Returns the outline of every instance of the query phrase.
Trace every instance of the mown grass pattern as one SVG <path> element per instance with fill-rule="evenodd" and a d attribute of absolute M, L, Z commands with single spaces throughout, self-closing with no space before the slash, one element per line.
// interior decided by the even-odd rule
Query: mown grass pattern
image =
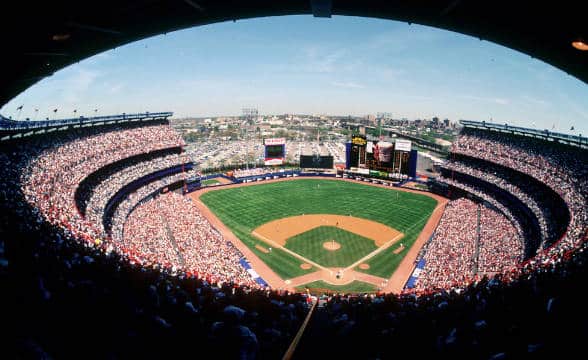
<path fill-rule="evenodd" d="M 285 247 L 325 267 L 346 267 L 377 249 L 374 241 L 350 232 L 331 226 L 321 226 L 290 238 L 286 242 Z M 341 245 L 341 248 L 335 251 L 331 251 L 324 248 L 323 243 L 334 240 Z"/>
<path fill-rule="evenodd" d="M 246 187 L 230 188 L 205 193 L 199 199 L 213 211 L 226 226 L 282 278 L 289 279 L 317 269 L 304 270 L 300 268 L 300 260 L 282 251 L 274 250 L 268 254 L 263 253 L 255 248 L 256 243 L 267 247 L 265 243 L 251 235 L 251 231 L 264 223 L 281 218 L 305 214 L 331 214 L 350 215 L 379 222 L 402 232 L 406 235 L 400 240 L 406 247 L 404 251 L 397 255 L 393 253 L 394 246 L 384 251 L 368 261 L 370 268 L 366 270 L 356 270 L 383 277 L 389 277 L 412 245 L 437 204 L 436 200 L 424 195 L 380 188 L 353 182 L 331 180 L 300 179 L 291 181 L 269 183 Z"/>

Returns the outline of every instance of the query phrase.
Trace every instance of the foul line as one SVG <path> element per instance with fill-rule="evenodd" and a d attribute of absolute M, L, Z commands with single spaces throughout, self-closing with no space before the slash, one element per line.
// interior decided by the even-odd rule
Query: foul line
<path fill-rule="evenodd" d="M 261 235 L 254 231 L 251 234 L 268 243 L 269 243 L 276 248 L 280 249 L 295 257 L 316 267 L 323 270 L 329 271 L 330 274 L 333 274 L 332 270 L 329 269 L 310 260 L 284 247 L 278 244 L 272 240 L 265 237 Z"/>
<path fill-rule="evenodd" d="M 405 236 L 401 233 L 378 249 L 367 255 L 353 264 L 345 268 L 344 271 L 345 271 L 373 257 L 391 246 L 399 236 Z M 406 229 L 407 232 L 411 230 L 418 225 L 422 223 L 424 224 L 426 220 L 430 219 L 435 212 L 440 206 L 438 205 L 429 216 L 425 216 L 415 223 L 410 226 L 410 227 Z"/>
<path fill-rule="evenodd" d="M 317 305 L 318 299 L 313 301 L 313 304 L 303 323 L 299 329 L 294 339 L 290 345 L 282 359 L 283 360 L 288 360 L 292 359 L 293 355 L 300 340 Z"/>
<path fill-rule="evenodd" d="M 379 248 L 368 254 L 354 263 L 343 269 L 343 271 L 346 271 L 353 268 L 358 265 L 362 263 L 366 260 L 374 256 L 387 249 L 396 242 L 396 240 L 403 237 L 404 235 L 403 233 L 399 233 L 399 234 L 385 244 L 383 245 Z"/>

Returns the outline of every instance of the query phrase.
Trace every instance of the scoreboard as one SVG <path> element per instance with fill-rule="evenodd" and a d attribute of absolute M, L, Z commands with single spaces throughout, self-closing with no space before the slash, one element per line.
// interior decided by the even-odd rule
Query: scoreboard
<path fill-rule="evenodd" d="M 300 168 L 323 169 L 333 169 L 334 161 L 332 156 L 324 156 L 304 155 L 300 155 Z"/>
<path fill-rule="evenodd" d="M 264 153 L 265 165 L 283 165 L 286 153 L 286 138 L 269 138 L 264 140 Z"/>
<path fill-rule="evenodd" d="M 367 140 L 366 136 L 362 135 L 355 135 L 347 145 L 347 159 L 346 168 L 354 172 L 379 177 L 396 177 L 409 174 L 411 168 L 417 166 L 411 162 L 416 161 L 416 157 L 411 148 L 411 141 L 402 139 L 394 139 L 394 142 L 382 141 L 375 140 L 373 141 Z"/>

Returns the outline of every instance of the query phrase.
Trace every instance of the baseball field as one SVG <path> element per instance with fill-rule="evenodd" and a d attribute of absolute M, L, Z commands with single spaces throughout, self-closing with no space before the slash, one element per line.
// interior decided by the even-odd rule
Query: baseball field
<path fill-rule="evenodd" d="M 394 272 L 415 241 L 437 205 L 437 200 L 422 194 L 372 186 L 356 182 L 318 179 L 299 179 L 288 181 L 280 181 L 245 186 L 221 188 L 199 194 L 195 199 L 199 200 L 245 245 L 274 272 L 288 283 L 298 286 L 318 280 L 330 281 L 318 274 L 341 272 L 361 274 L 373 284 L 382 279 L 388 279 Z M 349 280 L 358 281 L 364 280 L 360 276 Z M 335 281 L 331 285 L 346 285 Z M 314 278 L 308 274 L 317 274 Z"/>

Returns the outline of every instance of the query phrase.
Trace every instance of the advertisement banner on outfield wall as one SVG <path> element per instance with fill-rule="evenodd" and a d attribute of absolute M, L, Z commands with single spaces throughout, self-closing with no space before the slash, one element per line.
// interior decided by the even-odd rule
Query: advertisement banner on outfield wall
<path fill-rule="evenodd" d="M 364 175 L 369 175 L 370 171 L 369 169 L 365 168 L 358 168 L 358 173 Z"/>
<path fill-rule="evenodd" d="M 411 150 L 411 141 L 409 140 L 398 139 L 395 141 L 395 145 L 394 150 L 397 151 L 405 151 L 410 152 Z"/>
<path fill-rule="evenodd" d="M 285 159 L 279 158 L 277 159 L 265 159 L 264 165 L 282 165 L 284 160 Z"/>

